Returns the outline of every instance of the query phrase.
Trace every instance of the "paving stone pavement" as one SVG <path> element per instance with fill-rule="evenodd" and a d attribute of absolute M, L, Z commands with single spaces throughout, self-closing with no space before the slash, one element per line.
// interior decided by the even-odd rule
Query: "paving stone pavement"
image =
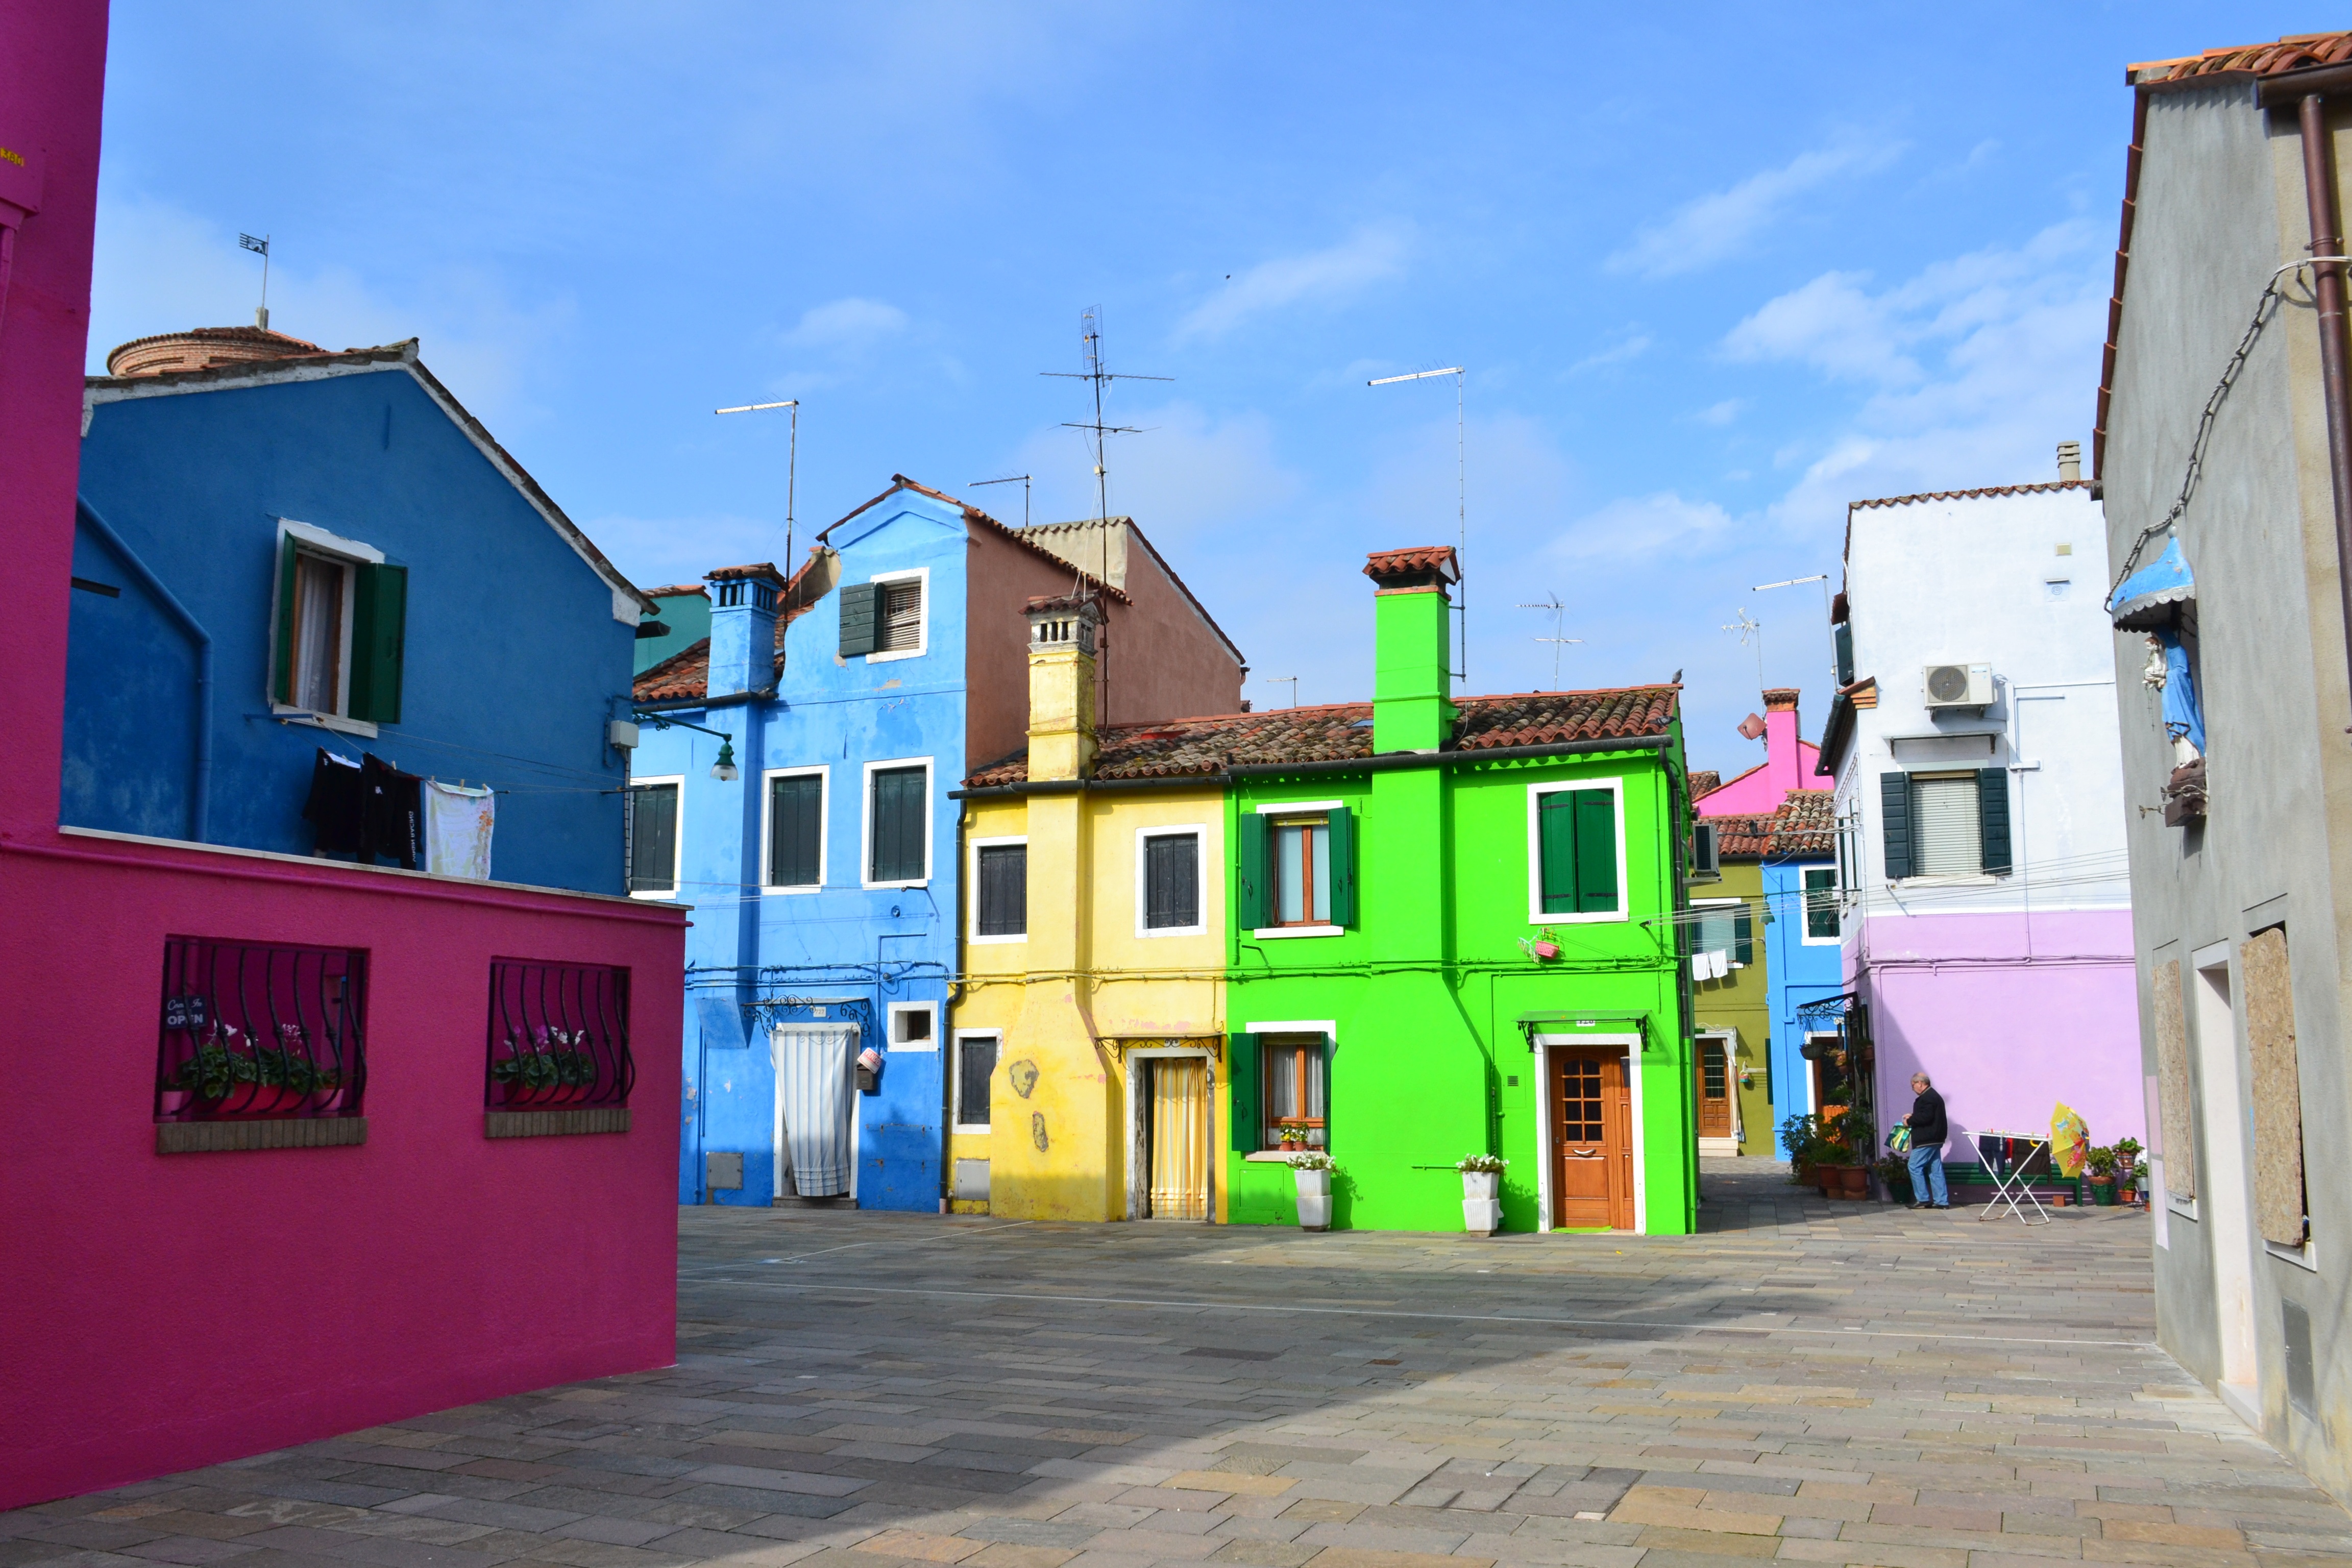
<path fill-rule="evenodd" d="M 2352 1520 L 2153 1346 L 2146 1216 L 2120 1210 L 2069 1211 L 2043 1227 L 1822 1200 L 1751 1163 L 1709 1163 L 1706 1232 L 1697 1237 L 1328 1236 L 1184 1225 L 1071 1226 L 785 1209 L 683 1211 L 679 1366 L 520 1395 L 0 1517 L 0 1568 L 478 1568 L 967 1564 L 974 1568 L 1126 1568 L 1209 1561 L 1294 1568 L 1456 1568 L 1485 1563 L 1738 1568 L 1728 1558 L 1905 1568 L 2052 1568 L 2052 1560 L 2200 1568 L 2352 1568 Z"/>

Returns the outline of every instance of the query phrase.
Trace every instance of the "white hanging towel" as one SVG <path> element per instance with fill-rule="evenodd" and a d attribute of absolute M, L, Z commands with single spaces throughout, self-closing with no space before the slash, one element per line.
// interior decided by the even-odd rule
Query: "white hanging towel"
<path fill-rule="evenodd" d="M 482 879 L 489 879 L 496 797 L 488 787 L 467 788 L 428 779 L 424 784 L 425 826 L 425 869 L 436 874 Z"/>
<path fill-rule="evenodd" d="M 855 1024 L 840 1025 L 778 1025 L 772 1036 L 782 1134 L 799 1194 L 804 1197 L 832 1196 L 851 1191 L 851 1067 L 860 1033 Z"/>

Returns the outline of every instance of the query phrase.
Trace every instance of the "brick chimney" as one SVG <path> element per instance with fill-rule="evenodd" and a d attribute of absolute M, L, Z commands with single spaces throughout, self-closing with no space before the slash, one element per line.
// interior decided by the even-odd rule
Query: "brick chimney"
<path fill-rule="evenodd" d="M 111 377 L 131 377 L 204 370 L 223 365 L 309 356 L 327 353 L 320 345 L 258 327 L 197 328 L 134 339 L 113 349 L 106 358 L 107 373 Z"/>
<path fill-rule="evenodd" d="M 1103 618 L 1099 608 L 1089 596 L 1059 595 L 1028 599 L 1024 610 L 1029 627 L 1028 661 L 1029 679 L 1028 775 L 1031 782 L 1076 780 L 1091 776 L 1097 752 L 1096 689 L 1097 631 Z"/>
<path fill-rule="evenodd" d="M 775 634 L 779 603 L 786 581 L 772 563 L 721 568 L 705 576 L 710 608 L 707 695 L 713 698 L 775 688 Z"/>
<path fill-rule="evenodd" d="M 1770 798 L 1776 802 L 1785 797 L 1785 792 L 1809 787 L 1802 774 L 1800 742 L 1799 689 L 1768 689 L 1762 693 L 1766 706 L 1765 731 L 1767 776 L 1772 792 Z"/>
<path fill-rule="evenodd" d="M 1372 552 L 1362 570 L 1376 584 L 1376 657 L 1373 744 L 1376 752 L 1437 751 L 1449 740 L 1456 713 L 1450 699 L 1450 584 L 1459 582 L 1458 560 L 1454 548 L 1439 546 Z"/>

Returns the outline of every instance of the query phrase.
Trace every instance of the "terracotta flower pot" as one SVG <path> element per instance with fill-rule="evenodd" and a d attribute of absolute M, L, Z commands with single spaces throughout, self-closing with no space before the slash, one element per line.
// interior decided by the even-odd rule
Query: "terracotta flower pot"
<path fill-rule="evenodd" d="M 1536 941 L 1531 947 L 1536 957 L 1541 960 L 1553 960 L 1560 957 L 1561 950 L 1558 943 L 1547 941 Z"/>
<path fill-rule="evenodd" d="M 1836 1175 L 1837 1183 L 1841 1189 L 1847 1193 L 1856 1194 L 1867 1194 L 1868 1186 L 1868 1172 L 1860 1166 L 1837 1167 Z"/>
<path fill-rule="evenodd" d="M 205 1113 L 237 1116 L 278 1114 L 300 1109 L 310 1097 L 308 1092 L 281 1086 L 240 1083 L 232 1085 L 226 1096 L 218 1100 L 199 1101 L 199 1107 Z"/>

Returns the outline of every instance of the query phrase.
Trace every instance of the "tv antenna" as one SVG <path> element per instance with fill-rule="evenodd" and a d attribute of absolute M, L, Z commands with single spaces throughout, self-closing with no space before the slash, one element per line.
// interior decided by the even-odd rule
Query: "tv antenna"
<path fill-rule="evenodd" d="M 1742 645 L 1747 646 L 1752 641 L 1757 656 L 1759 692 L 1763 682 L 1763 623 L 1753 620 L 1743 607 L 1738 612 L 1735 622 L 1723 626 L 1720 629 L 1737 634 Z"/>
<path fill-rule="evenodd" d="M 1452 366 L 1369 380 L 1368 386 L 1384 385 L 1450 375 L 1457 379 L 1457 570 L 1461 567 L 1466 550 L 1466 500 L 1464 427 L 1465 367 Z M 1459 662 L 1462 667 L 1452 671 L 1454 679 L 1466 680 L 1466 595 L 1464 581 L 1455 582 L 1454 611 L 1458 616 L 1460 645 Z"/>
<path fill-rule="evenodd" d="M 972 488 L 1014 482 L 1024 483 L 1024 530 L 1030 526 L 1030 496 L 1032 475 L 1024 474 L 1018 476 L 1009 476 L 992 479 L 969 482 Z"/>
<path fill-rule="evenodd" d="M 267 289 L 269 261 L 270 241 L 268 235 L 257 237 L 240 232 L 238 238 L 239 247 L 259 254 L 264 261 L 260 304 L 257 311 L 257 326 L 265 331 L 268 330 L 268 312 L 267 305 Z"/>
<path fill-rule="evenodd" d="M 1554 691 L 1560 690 L 1560 666 L 1561 651 L 1564 646 L 1581 645 L 1584 639 L 1561 637 L 1564 607 L 1556 594 L 1548 595 L 1546 601 L 1522 604 L 1517 607 L 1551 611 L 1554 620 L 1554 632 L 1550 637 L 1537 637 L 1534 641 L 1553 644 L 1555 654 Z"/>
<path fill-rule="evenodd" d="M 1265 684 L 1289 684 L 1293 689 L 1289 706 L 1294 709 L 1299 705 L 1297 698 L 1299 677 L 1258 677 L 1259 682 Z"/>
<path fill-rule="evenodd" d="M 788 583 L 794 571 L 794 513 L 796 481 L 797 410 L 800 403 L 794 399 L 714 409 L 716 415 L 727 415 L 786 408 L 792 410 L 788 454 L 787 517 L 786 521 L 787 544 L 784 571 Z"/>
<path fill-rule="evenodd" d="M 1815 583 L 1820 583 L 1824 605 L 1825 625 L 1831 625 L 1832 693 L 1838 689 L 1838 673 L 1834 624 L 1830 619 L 1833 614 L 1829 574 L 1824 573 L 1756 586 L 1752 591 L 1759 592 Z"/>

